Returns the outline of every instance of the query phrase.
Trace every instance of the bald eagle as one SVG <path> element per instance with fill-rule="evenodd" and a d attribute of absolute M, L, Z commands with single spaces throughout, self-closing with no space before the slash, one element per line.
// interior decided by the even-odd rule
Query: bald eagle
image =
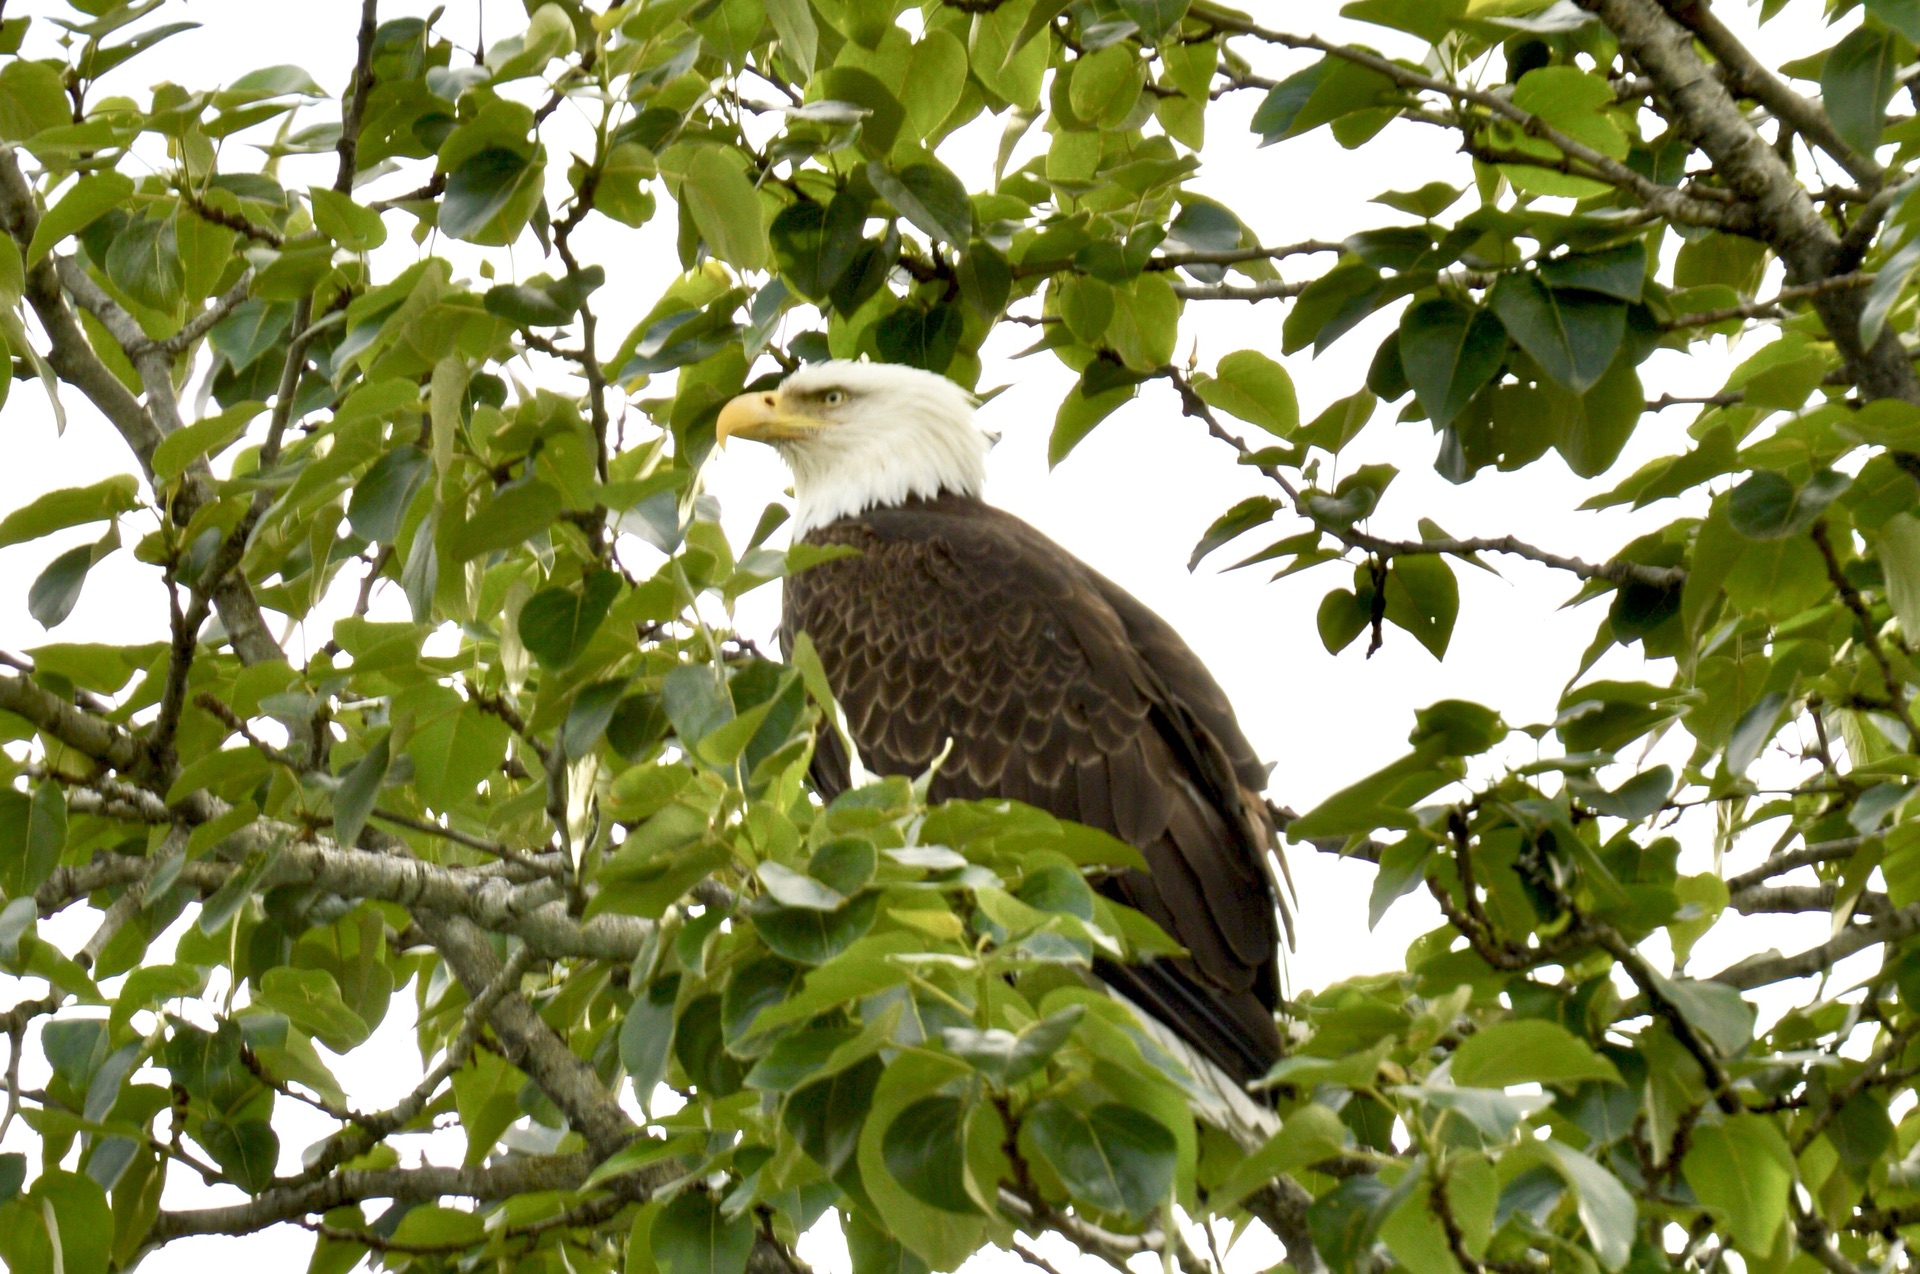
<path fill-rule="evenodd" d="M 1033 527 L 980 499 L 990 438 L 975 424 L 973 397 L 942 376 L 902 366 L 833 360 L 804 367 L 773 389 L 736 396 L 718 416 L 717 434 L 775 446 L 794 475 L 793 539 L 859 550 L 792 576 L 785 583 L 781 639 L 788 652 L 802 631 L 814 642 L 863 764 L 880 774 L 919 775 L 952 743 L 931 782 L 930 800 L 1011 798 L 1107 832 L 1138 848 L 1151 868 L 1109 878 L 1104 892 L 1152 918 L 1190 954 L 1133 965 L 1097 963 L 1097 976 L 1168 1030 L 1191 1066 L 1197 1058 L 1225 1075 L 1240 1108 L 1247 1083 L 1263 1075 L 1280 1055 L 1277 909 L 1284 900 L 1271 866 L 1278 848 L 1271 810 L 1260 794 L 1268 779 L 1217 682 L 1168 623 Z M 849 786 L 849 760 L 829 734 L 817 749 L 813 777 L 827 798 Z"/>

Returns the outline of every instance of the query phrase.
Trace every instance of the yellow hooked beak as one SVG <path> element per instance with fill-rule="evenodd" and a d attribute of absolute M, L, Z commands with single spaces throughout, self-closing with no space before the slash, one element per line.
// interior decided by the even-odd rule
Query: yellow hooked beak
<path fill-rule="evenodd" d="M 730 436 L 768 443 L 803 438 L 826 426 L 829 422 L 804 414 L 784 411 L 779 391 L 761 391 L 742 394 L 729 401 L 721 410 L 716 423 L 716 439 L 723 447 Z"/>

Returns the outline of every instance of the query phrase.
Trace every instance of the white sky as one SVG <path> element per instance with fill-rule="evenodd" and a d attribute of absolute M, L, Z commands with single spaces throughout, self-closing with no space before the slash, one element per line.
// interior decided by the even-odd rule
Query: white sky
<path fill-rule="evenodd" d="M 1004 436 L 990 458 L 989 498 L 1027 518 L 1176 624 L 1228 691 L 1255 746 L 1276 765 L 1270 795 L 1301 810 L 1401 754 L 1414 709 L 1448 696 L 1488 703 L 1517 725 L 1549 719 L 1601 611 L 1557 609 L 1575 589 L 1570 577 L 1503 560 L 1501 577 L 1462 567 L 1460 619 L 1444 664 L 1395 629 L 1374 659 L 1363 659 L 1364 637 L 1336 659 L 1322 650 L 1313 619 L 1322 594 L 1350 583 L 1348 568 L 1333 565 L 1273 584 L 1257 571 L 1217 574 L 1226 552 L 1188 574 L 1191 546 L 1215 516 L 1240 497 L 1270 489 L 1180 412 L 1171 389 L 1151 385 L 1050 474 L 1044 460 L 1054 409 L 1075 378 L 1048 355 L 1010 362 L 1033 332 L 1008 324 L 988 345 L 982 387 L 1010 386 L 982 411 L 982 424 Z M 1205 165 L 1193 185 L 1232 206 L 1268 245 L 1331 237 L 1403 219 L 1366 201 L 1382 191 L 1469 180 L 1467 163 L 1434 128 L 1396 123 L 1360 153 L 1343 152 L 1324 130 L 1261 152 L 1246 125 L 1260 95 L 1237 92 L 1211 107 Z M 1574 479 L 1553 454 L 1517 475 L 1486 472 L 1456 488 L 1431 471 L 1436 440 L 1427 424 L 1393 425 L 1384 411 L 1342 464 L 1387 460 L 1403 468 L 1371 530 L 1410 537 L 1424 515 L 1458 536 L 1509 534 L 1592 561 L 1681 511 L 1669 503 L 1636 515 L 1576 513 L 1577 505 L 1653 456 L 1684 448 L 1685 411 L 1648 416 L 1616 467 L 1596 484 Z M 102 90 L 140 97 L 161 80 L 212 88 L 257 67 L 296 62 L 337 93 L 351 63 L 356 0 L 176 0 L 140 25 L 186 19 L 202 23 L 113 73 Z M 1297 850 L 1291 864 L 1302 902 L 1291 980 L 1299 989 L 1402 966 L 1406 943 L 1439 921 L 1424 894 L 1404 900 L 1373 933 L 1365 927 L 1371 868 Z M 43 492 L 135 469 L 119 439 L 74 391 L 66 392 L 67 434 L 59 439 L 37 385 L 17 381 L 3 411 L 11 463 L 0 467 L 0 511 Z M 50 640 L 123 642 L 164 637 L 161 585 L 124 551 L 96 570 L 73 616 L 49 636 L 20 609 L 0 614 L 0 648 L 19 651 Z M 605 262 L 611 283 L 596 296 L 606 354 L 677 271 L 670 203 L 639 232 L 593 217 L 575 240 L 583 260 Z M 1279 354 L 1282 304 L 1193 303 L 1184 317 L 1178 359 L 1196 347 L 1203 369 L 1236 348 Z M 1398 319 L 1388 314 L 1365 322 L 1316 361 L 1303 353 L 1284 360 L 1298 384 L 1303 420 L 1359 387 L 1377 343 Z M 405 991 L 372 1045 L 336 1067 L 346 1089 L 363 1108 L 405 1090 L 418 1074 Z M 710 466 L 707 481 L 740 541 L 787 480 L 771 451 L 738 446 Z M 148 1260 L 147 1270 L 186 1271 L 211 1259 L 303 1261 L 312 1239 L 287 1226 L 250 1240 L 179 1243 Z M 1722 341 L 1690 357 L 1664 352 L 1642 369 L 1649 396 L 1714 392 L 1732 364 Z M 1264 20 L 1404 51 L 1379 29 L 1345 22 L 1330 1 L 1254 2 Z M 489 42 L 525 26 L 515 0 L 452 0 L 439 29 L 472 50 L 481 16 Z M 84 530 L 0 550 L 0 596 L 19 597 L 55 554 L 98 533 Z M 951 141 L 941 157 L 974 186 L 984 182 L 1000 129 L 992 118 Z M 1755 44 L 1784 58 L 1826 44 L 1807 5 L 1799 27 L 1778 19 Z M 779 599 L 773 585 L 741 603 L 740 625 L 769 647 Z M 386 278 L 411 259 L 411 218 L 395 213 L 375 268 Z M 502 280 L 555 268 L 528 238 L 519 251 L 489 251 Z M 331 184 L 331 155 L 285 163 L 283 185 Z M 1617 652 L 1602 671 L 1663 682 L 1671 673 Z M 555 201 L 564 190 L 566 134 L 547 139 Z M 1277 78 L 1307 58 L 1257 50 L 1256 69 Z M 1825 936 L 1823 918 L 1767 940 L 1790 948 Z M 292 1117 L 282 1127 L 284 1169 L 310 1138 Z M 73 16 L 53 0 L 16 0 L 8 14 Z M 373 198 L 411 188 L 419 177 L 401 172 L 367 188 Z M 1711 937 L 1696 958 L 1700 969 L 1717 968 L 1743 952 L 1713 950 Z M 1278 1257 L 1249 1243 L 1233 1263 L 1258 1270 Z M 313 624 L 291 640 L 296 659 L 329 636 Z M 471 279 L 482 252 L 457 244 L 448 252 Z M 1752 22 L 1746 8 L 1723 3 L 1715 12 L 1739 30 Z M 51 26 L 36 21 L 28 53 L 46 56 Z M 425 14 L 428 3 L 392 0 L 380 15 Z M 826 1268 L 844 1269 L 829 1245 L 809 1253 Z M 245 150 L 223 157 L 223 167 L 255 167 Z M 553 123 L 578 130 L 583 117 L 561 110 Z M 1332 260 L 1322 255 L 1287 267 L 1317 271 Z M 1015 164 L 1045 141 L 1036 129 Z M 86 928 L 47 929 L 83 942 Z M 123 537 L 130 546 L 145 528 L 133 521 Z M 405 613 L 394 587 L 382 604 Z M 553 380 L 553 365 L 521 371 Z M 174 1206 L 200 1199 L 169 1191 Z"/>

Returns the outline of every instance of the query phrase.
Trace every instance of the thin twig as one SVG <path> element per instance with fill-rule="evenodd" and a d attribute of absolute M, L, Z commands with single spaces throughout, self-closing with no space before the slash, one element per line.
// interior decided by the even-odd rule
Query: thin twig
<path fill-rule="evenodd" d="M 1474 539 L 1390 540 L 1360 532 L 1346 525 L 1319 518 L 1313 512 L 1307 499 L 1274 464 L 1260 463 L 1253 466 L 1281 489 L 1296 511 L 1348 547 L 1384 557 L 1440 554 L 1464 557 L 1487 552 L 1516 556 L 1587 579 L 1638 583 L 1664 589 L 1677 587 L 1687 577 L 1680 568 L 1650 566 L 1618 559 L 1597 565 L 1545 551 L 1510 536 Z M 1155 374 L 1170 381 L 1180 396 L 1184 413 L 1203 422 L 1214 437 L 1233 447 L 1244 458 L 1254 456 L 1253 449 L 1240 437 L 1227 430 L 1184 373 L 1169 365 Z"/>
<path fill-rule="evenodd" d="M 1870 272 L 1856 272 L 1831 277 L 1812 283 L 1782 287 L 1777 295 L 1769 298 L 1716 309 L 1682 314 L 1664 325 L 1667 330 L 1707 326 L 1730 320 L 1778 317 L 1786 304 L 1819 296 L 1825 293 L 1871 286 L 1877 276 Z"/>

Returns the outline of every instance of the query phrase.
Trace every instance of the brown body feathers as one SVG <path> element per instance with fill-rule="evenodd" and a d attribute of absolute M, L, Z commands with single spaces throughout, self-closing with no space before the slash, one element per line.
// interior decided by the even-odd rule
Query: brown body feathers
<path fill-rule="evenodd" d="M 806 534 L 809 543 L 848 545 L 860 552 L 794 575 L 786 584 L 782 639 L 788 650 L 799 631 L 811 635 L 865 765 L 882 774 L 920 775 L 951 737 L 954 747 L 932 784 L 931 799 L 1008 797 L 1111 833 L 1139 848 L 1152 869 L 1111 878 L 1104 891 L 1153 918 L 1191 954 L 1135 966 L 1098 965 L 1100 975 L 1242 1083 L 1266 1072 L 1281 1050 L 1273 1015 L 1278 998 L 1277 889 L 1266 858 L 1276 835 L 1260 792 L 1266 778 L 1216 681 L 1168 624 L 1022 520 L 970 497 L 945 494 L 846 517 Z M 814 766 L 822 793 L 831 797 L 849 782 L 846 759 L 827 735 Z"/>

